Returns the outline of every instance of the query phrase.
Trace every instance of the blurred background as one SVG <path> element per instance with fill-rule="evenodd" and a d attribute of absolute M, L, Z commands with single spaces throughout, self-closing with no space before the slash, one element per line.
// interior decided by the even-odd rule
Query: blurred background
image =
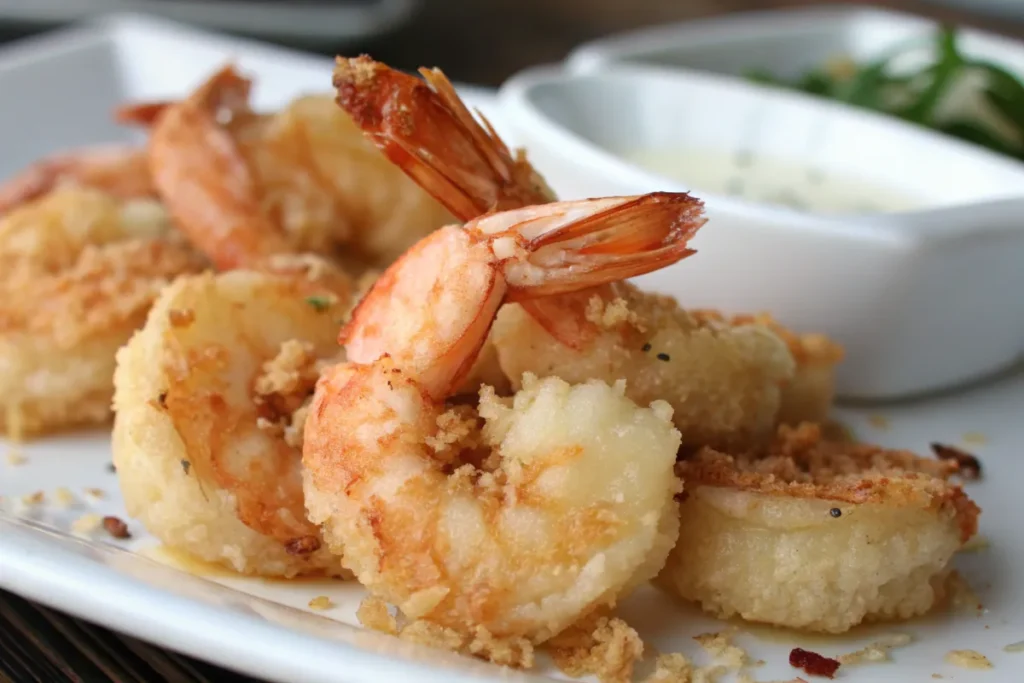
<path fill-rule="evenodd" d="M 1024 38 L 1024 0 L 890 0 L 831 2 L 808 0 L 45 0 L 0 0 L 0 42 L 92 15 L 127 10 L 155 14 L 328 54 L 366 52 L 399 68 L 412 69 L 421 65 L 441 66 L 453 80 L 495 86 L 522 67 L 562 59 L 572 47 L 584 41 L 626 29 L 736 12 L 800 6 L 845 4 L 887 7 Z"/>

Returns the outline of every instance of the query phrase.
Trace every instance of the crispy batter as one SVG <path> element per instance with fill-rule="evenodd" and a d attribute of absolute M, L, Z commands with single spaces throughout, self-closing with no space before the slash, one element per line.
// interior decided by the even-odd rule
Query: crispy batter
<path fill-rule="evenodd" d="M 627 683 L 631 681 L 635 663 L 641 659 L 643 652 L 643 643 L 636 631 L 622 620 L 594 613 L 548 641 L 547 648 L 556 666 L 564 673 L 576 679 L 592 673 L 603 683 Z"/>
<path fill-rule="evenodd" d="M 386 602 L 376 596 L 367 596 L 361 602 L 356 614 L 360 624 L 367 628 L 391 635 L 398 635 L 398 626 L 395 617 L 390 613 Z"/>
<path fill-rule="evenodd" d="M 778 496 L 827 500 L 856 504 L 879 503 L 954 510 L 965 542 L 976 533 L 980 509 L 962 490 L 945 480 L 958 470 L 955 464 L 923 458 L 909 451 L 893 450 L 866 444 L 848 444 L 825 440 L 818 425 L 804 424 L 796 428 L 780 426 L 775 440 L 768 447 L 734 456 L 703 448 L 692 458 L 679 463 L 679 475 L 692 485 L 711 485 Z"/>
<path fill-rule="evenodd" d="M 976 650 L 953 650 L 948 652 L 945 657 L 945 661 L 956 666 L 967 669 L 989 669 L 993 668 L 991 661 L 984 655 Z"/>
<path fill-rule="evenodd" d="M 472 633 L 468 634 L 424 620 L 414 620 L 399 630 L 399 636 L 403 639 L 423 645 L 478 657 L 498 664 L 516 668 L 528 669 L 534 666 L 534 645 L 527 639 L 515 636 L 503 638 L 494 636 L 481 626 L 476 627 Z"/>

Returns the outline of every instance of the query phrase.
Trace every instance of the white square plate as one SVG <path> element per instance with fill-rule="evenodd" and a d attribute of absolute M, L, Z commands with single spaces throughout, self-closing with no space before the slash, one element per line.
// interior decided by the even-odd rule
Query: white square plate
<path fill-rule="evenodd" d="M 38 601 L 180 651 L 265 678 L 290 683 L 377 683 L 381 681 L 542 681 L 560 677 L 544 658 L 535 672 L 523 673 L 417 646 L 358 628 L 354 613 L 364 593 L 356 583 L 316 581 L 263 581 L 219 573 L 196 576 L 168 567 L 155 542 L 138 524 L 130 523 L 133 539 L 122 543 L 98 534 L 78 540 L 69 533 L 74 520 L 88 512 L 126 517 L 110 463 L 110 438 L 103 430 L 44 439 L 21 449 L 28 461 L 19 465 L 0 459 L 0 586 Z M 992 546 L 983 552 L 958 557 L 956 563 L 988 607 L 982 614 L 941 614 L 908 623 L 867 628 L 841 638 L 818 638 L 740 626 L 739 643 L 766 665 L 749 671 L 758 680 L 791 679 L 799 673 L 787 664 L 789 649 L 802 645 L 830 655 L 853 651 L 885 633 L 911 633 L 915 642 L 893 653 L 894 662 L 840 670 L 843 681 L 926 681 L 933 672 L 962 681 L 1019 681 L 1024 655 L 1003 652 L 1004 645 L 1024 639 L 1024 538 L 1016 522 L 1020 483 L 1024 478 L 1024 428 L 1020 420 L 1024 397 L 1024 372 L 960 394 L 882 410 L 840 410 L 837 416 L 864 438 L 921 451 L 932 441 L 958 443 L 968 431 L 985 435 L 988 444 L 972 447 L 984 461 L 987 477 L 968 489 L 985 510 L 980 528 Z M 0 178 L 48 153 L 84 144 L 123 139 L 131 135 L 110 122 L 111 108 L 126 101 L 180 96 L 229 59 L 256 76 L 256 107 L 274 109 L 300 93 L 329 89 L 331 61 L 244 41 L 224 38 L 163 22 L 124 17 L 60 33 L 7 49 L 0 57 Z M 646 643 L 662 652 L 680 651 L 706 663 L 692 636 L 722 629 L 723 624 L 667 599 L 652 588 L 643 588 L 621 606 L 620 614 L 640 631 Z M 976 648 L 992 660 L 996 669 L 986 672 L 959 671 L 942 661 L 948 649 Z M 499 130 L 506 130 L 490 92 L 460 87 L 467 100 L 483 109 Z M 316 595 L 329 595 L 336 607 L 315 613 L 306 604 Z M 77 501 L 68 508 L 55 505 L 58 486 L 72 490 Z M 48 502 L 25 508 L 19 498 L 44 490 Z M 86 495 L 89 487 L 104 491 L 103 498 Z"/>

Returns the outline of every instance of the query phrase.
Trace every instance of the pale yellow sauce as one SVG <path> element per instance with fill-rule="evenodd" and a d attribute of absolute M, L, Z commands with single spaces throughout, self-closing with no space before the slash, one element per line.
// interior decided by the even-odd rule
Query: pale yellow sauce
<path fill-rule="evenodd" d="M 784 206 L 807 212 L 826 214 L 845 214 L 910 211 L 921 207 L 922 202 L 909 195 L 859 178 L 844 176 L 802 165 L 745 153 L 725 153 L 715 150 L 688 149 L 682 150 L 636 149 L 622 155 L 628 160 L 649 170 L 685 184 L 687 188 L 699 196 L 701 192 L 732 196 L 762 203 Z"/>

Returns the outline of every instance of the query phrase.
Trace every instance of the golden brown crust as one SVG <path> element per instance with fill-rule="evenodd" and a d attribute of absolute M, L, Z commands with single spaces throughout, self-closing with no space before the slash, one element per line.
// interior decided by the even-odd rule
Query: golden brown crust
<path fill-rule="evenodd" d="M 677 469 L 687 488 L 704 485 L 730 488 L 772 495 L 860 504 L 874 503 L 955 510 L 964 542 L 976 533 L 979 508 L 959 487 L 946 480 L 959 470 L 955 462 L 923 458 L 909 451 L 884 449 L 878 446 L 830 441 L 823 437 L 819 426 L 805 423 L 795 428 L 781 425 L 774 441 L 763 449 L 732 455 L 705 448 L 678 464 Z"/>
<path fill-rule="evenodd" d="M 714 309 L 700 309 L 689 312 L 701 324 L 721 323 L 731 326 L 756 324 L 766 327 L 786 343 L 795 360 L 800 364 L 811 364 L 820 363 L 834 365 L 843 360 L 845 353 L 843 347 L 823 334 L 814 333 L 798 334 L 777 321 L 768 313 L 728 315 Z"/>

